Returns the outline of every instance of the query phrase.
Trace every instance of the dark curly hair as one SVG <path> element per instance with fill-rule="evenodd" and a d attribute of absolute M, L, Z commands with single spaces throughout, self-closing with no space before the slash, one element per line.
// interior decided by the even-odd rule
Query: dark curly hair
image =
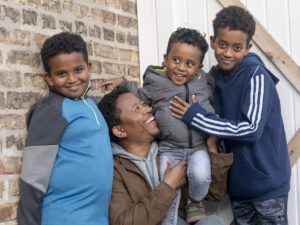
<path fill-rule="evenodd" d="M 201 52 L 200 64 L 201 63 L 202 63 L 204 59 L 206 53 L 208 49 L 208 44 L 206 40 L 205 41 L 205 36 L 203 35 L 198 31 L 194 29 L 186 28 L 178 28 L 177 30 L 172 33 L 169 39 L 166 54 L 168 55 L 170 51 L 172 44 L 177 43 L 185 43 L 193 46 L 198 48 Z"/>
<path fill-rule="evenodd" d="M 118 98 L 121 94 L 128 93 L 129 93 L 129 89 L 124 86 L 122 86 L 115 89 L 109 93 L 105 95 L 104 96 L 98 104 L 97 104 L 99 109 L 103 115 L 109 128 L 109 133 L 110 137 L 110 141 L 118 143 L 119 139 L 119 138 L 115 136 L 112 132 L 112 128 L 115 126 L 119 125 L 121 122 L 119 116 L 121 112 L 120 110 L 116 108 L 116 102 Z"/>
<path fill-rule="evenodd" d="M 87 47 L 85 42 L 80 35 L 72 33 L 66 32 L 62 32 L 52 36 L 45 41 L 41 50 L 41 58 L 45 69 L 47 73 L 50 73 L 51 67 L 50 69 L 49 60 L 53 57 L 63 53 L 68 53 L 77 52 L 82 53 L 85 62 L 88 63 L 88 54 Z"/>
<path fill-rule="evenodd" d="M 221 10 L 216 14 L 216 18 L 213 20 L 213 24 L 214 36 L 215 38 L 218 33 L 219 28 L 229 28 L 229 30 L 239 30 L 247 34 L 248 35 L 247 39 L 247 43 L 248 45 L 253 36 L 255 32 L 255 21 L 253 17 L 249 12 L 242 8 L 237 6 L 230 6 L 225 8 Z"/>

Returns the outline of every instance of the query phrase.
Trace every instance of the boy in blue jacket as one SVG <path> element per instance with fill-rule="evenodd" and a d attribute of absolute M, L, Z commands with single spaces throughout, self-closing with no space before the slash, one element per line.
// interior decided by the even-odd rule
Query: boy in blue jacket
<path fill-rule="evenodd" d="M 113 163 L 108 128 L 104 119 L 93 100 L 87 96 L 89 85 L 91 65 L 88 61 L 87 45 L 79 35 L 64 32 L 54 35 L 46 40 L 41 50 L 41 56 L 46 73 L 45 78 L 50 90 L 48 96 L 41 99 L 30 109 L 27 118 L 27 126 L 28 132 L 25 148 L 23 152 L 23 160 L 21 176 L 20 201 L 18 212 L 18 225 L 109 225 L 108 210 L 112 187 L 113 171 Z"/>
<path fill-rule="evenodd" d="M 231 6 L 221 10 L 213 21 L 214 35 L 211 39 L 211 45 L 219 65 L 210 71 L 215 80 L 214 107 L 218 116 L 206 110 L 197 103 L 190 105 L 177 97 L 178 102 L 171 101 L 171 108 L 174 117 L 181 119 L 187 124 L 195 129 L 223 138 L 227 149 L 234 153 L 234 162 L 230 171 L 228 192 L 232 201 L 232 208 L 236 225 L 257 224 L 278 224 L 283 225 L 287 224 L 287 200 L 290 187 L 290 167 L 285 132 L 281 112 L 279 97 L 275 86 L 278 80 L 264 65 L 258 55 L 249 52 L 251 45 L 250 41 L 255 31 L 255 22 L 250 13 L 239 7 Z"/>

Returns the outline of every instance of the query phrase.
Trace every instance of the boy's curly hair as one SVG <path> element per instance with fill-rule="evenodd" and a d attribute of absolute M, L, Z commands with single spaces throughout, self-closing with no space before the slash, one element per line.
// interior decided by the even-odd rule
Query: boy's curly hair
<path fill-rule="evenodd" d="M 87 47 L 85 42 L 80 35 L 68 32 L 62 32 L 52 36 L 45 41 L 41 50 L 41 58 L 45 69 L 47 73 L 50 73 L 51 68 L 50 67 L 49 62 L 51 58 L 60 54 L 76 52 L 82 53 L 85 62 L 88 63 L 88 54 Z"/>
<path fill-rule="evenodd" d="M 112 132 L 112 128 L 115 126 L 119 125 L 121 122 L 120 117 L 119 117 L 121 112 L 120 110 L 116 108 L 116 102 L 118 98 L 121 94 L 128 93 L 130 93 L 129 92 L 128 88 L 122 86 L 115 89 L 109 93 L 105 95 L 97 105 L 102 114 L 105 119 L 109 129 L 110 140 L 113 142 L 118 143 L 119 139 L 119 138 L 115 136 Z"/>
<path fill-rule="evenodd" d="M 247 34 L 248 35 L 247 39 L 247 43 L 248 45 L 253 36 L 255 32 L 255 21 L 252 15 L 246 10 L 240 7 L 236 6 L 230 6 L 221 10 L 216 14 L 216 18 L 213 21 L 214 38 L 215 37 L 216 37 L 219 28 L 229 28 L 229 30 L 239 30 Z"/>
<path fill-rule="evenodd" d="M 208 49 L 208 44 L 206 40 L 205 39 L 205 35 L 203 35 L 198 31 L 194 29 L 186 28 L 178 28 L 177 30 L 172 33 L 170 37 L 168 42 L 166 54 L 168 55 L 170 51 L 172 44 L 177 43 L 185 43 L 193 46 L 198 48 L 201 52 L 200 64 L 201 63 L 202 63 L 204 59 L 206 53 Z"/>

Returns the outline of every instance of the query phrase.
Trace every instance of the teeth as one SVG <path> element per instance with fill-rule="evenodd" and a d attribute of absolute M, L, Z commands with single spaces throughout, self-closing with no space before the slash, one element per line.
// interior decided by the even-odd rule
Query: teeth
<path fill-rule="evenodd" d="M 154 117 L 153 116 L 149 118 L 145 123 L 146 124 L 148 124 L 154 120 Z"/>

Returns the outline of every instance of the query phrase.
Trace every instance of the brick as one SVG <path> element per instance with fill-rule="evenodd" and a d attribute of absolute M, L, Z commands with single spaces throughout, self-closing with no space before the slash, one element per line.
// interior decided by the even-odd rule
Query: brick
<path fill-rule="evenodd" d="M 128 66 L 128 75 L 135 78 L 139 78 L 140 76 L 140 70 L 138 66 L 130 66 L 132 65 Z"/>
<path fill-rule="evenodd" d="M 8 93 L 7 91 L 7 96 L 6 107 L 9 109 L 29 109 L 31 105 L 33 105 L 37 100 L 38 99 L 42 97 L 43 96 L 39 93 L 27 92 L 13 92 L 9 91 Z"/>
<path fill-rule="evenodd" d="M 0 156 L 0 175 L 7 174 L 15 174 L 20 173 L 21 167 L 21 157 L 5 156 Z"/>
<path fill-rule="evenodd" d="M 0 221 L 2 222 L 6 222 L 11 220 L 15 220 L 17 216 L 17 205 L 14 203 L 10 203 L 8 204 L 4 204 L 0 205 Z"/>
<path fill-rule="evenodd" d="M 89 14 L 89 8 L 85 6 L 77 4 L 70 2 L 63 2 L 63 10 L 68 12 L 75 16 L 75 18 L 79 19 L 82 18 L 87 17 Z"/>
<path fill-rule="evenodd" d="M 117 48 L 115 48 L 111 46 L 104 45 L 96 43 L 94 45 L 95 51 L 95 55 L 98 56 L 106 58 L 115 59 L 119 58 L 118 57 L 118 53 L 116 49 Z"/>
<path fill-rule="evenodd" d="M 3 60 L 2 55 L 2 51 L 0 51 L 0 64 L 2 64 Z"/>
<path fill-rule="evenodd" d="M 22 85 L 21 75 L 20 72 L 12 71 L 0 71 L 0 86 L 9 87 L 9 88 L 16 87 L 21 87 Z"/>
<path fill-rule="evenodd" d="M 13 64 L 30 65 L 30 53 L 27 51 L 20 51 L 10 50 L 12 51 L 8 52 L 8 56 L 7 63 Z"/>
<path fill-rule="evenodd" d="M 31 67 L 38 68 L 41 66 L 41 60 L 40 53 L 33 53 L 35 54 L 31 54 L 30 57 L 30 63 Z"/>
<path fill-rule="evenodd" d="M 76 33 L 82 35 L 87 36 L 87 28 L 85 24 L 83 22 L 79 21 L 75 21 Z"/>
<path fill-rule="evenodd" d="M 94 54 L 93 47 L 93 42 L 89 42 L 85 44 L 87 44 L 88 55 L 91 56 Z"/>
<path fill-rule="evenodd" d="M 118 32 L 116 35 L 116 38 L 117 42 L 121 43 L 125 43 L 126 41 L 126 34 L 122 32 Z"/>
<path fill-rule="evenodd" d="M 55 18 L 51 15 L 42 15 L 43 24 L 43 28 L 54 29 L 56 29 L 56 22 Z"/>
<path fill-rule="evenodd" d="M 95 79 L 91 80 L 91 91 L 96 91 L 101 92 L 101 86 L 104 81 L 103 79 Z"/>
<path fill-rule="evenodd" d="M 114 41 L 115 39 L 114 31 L 109 29 L 103 28 L 103 32 L 104 40 L 110 41 Z"/>
<path fill-rule="evenodd" d="M 118 75 L 122 76 L 126 74 L 125 71 L 125 65 L 121 64 L 109 63 L 103 63 L 103 67 L 105 72 L 105 74 L 109 74 Z"/>
<path fill-rule="evenodd" d="M 93 27 L 89 27 L 89 35 L 96 38 L 101 39 L 101 28 L 98 26 L 94 25 Z"/>
<path fill-rule="evenodd" d="M 43 74 L 35 74 L 28 73 L 24 74 L 24 82 L 25 86 L 27 86 L 28 88 L 28 86 L 37 88 L 42 89 L 47 89 L 47 85 L 43 77 Z"/>
<path fill-rule="evenodd" d="M 104 23 L 112 25 L 115 25 L 116 23 L 116 14 L 108 11 L 96 9 L 94 7 L 91 11 L 92 19 L 93 22 L 97 24 L 100 23 Z"/>
<path fill-rule="evenodd" d="M 19 196 L 19 180 L 17 179 L 13 180 L 10 180 L 9 183 L 9 196 L 14 197 L 15 197 Z"/>
<path fill-rule="evenodd" d="M 57 13 L 61 13 L 61 7 L 60 0 L 52 0 L 47 2 L 49 2 L 49 4 L 47 10 Z M 46 0 L 41 0 L 44 1 Z"/>
<path fill-rule="evenodd" d="M 21 130 L 25 129 L 25 115 L 11 114 L 0 114 L 0 127 L 1 129 L 14 130 Z"/>
<path fill-rule="evenodd" d="M 120 0 L 120 7 L 123 11 L 136 15 L 137 13 L 137 7 L 136 3 L 126 0 Z"/>
<path fill-rule="evenodd" d="M 41 8 L 44 9 L 48 7 L 49 1 L 41 0 L 26 0 L 28 1 L 28 5 L 29 4 L 35 5 L 37 8 Z"/>
<path fill-rule="evenodd" d="M 20 21 L 20 11 L 16 9 L 9 7 L 4 6 L 4 10 L 5 16 L 9 18 L 12 22 L 16 22 L 15 23 Z"/>
<path fill-rule="evenodd" d="M 25 143 L 25 138 L 19 135 L 20 136 L 12 135 L 11 135 L 6 137 L 6 148 L 10 148 L 14 146 L 15 146 L 17 150 L 21 150 L 24 149 Z"/>
<path fill-rule="evenodd" d="M 4 182 L 2 181 L 0 181 L 0 199 L 3 199 L 4 186 Z"/>
<path fill-rule="evenodd" d="M 1 27 L 0 30 L 0 42 L 8 44 L 13 44 L 25 46 L 29 46 L 30 42 L 30 34 L 29 32 L 16 29 L 17 30 L 7 31 L 5 28 Z"/>
<path fill-rule="evenodd" d="M 125 16 L 118 15 L 118 25 L 125 28 L 130 28 L 137 29 L 137 20 L 133 18 Z"/>
<path fill-rule="evenodd" d="M 43 44 L 45 41 L 49 36 L 41 34 L 34 34 L 34 41 L 37 47 L 37 48 L 41 49 L 43 45 Z"/>
<path fill-rule="evenodd" d="M 98 74 L 102 73 L 102 63 L 99 61 L 92 61 L 91 60 L 92 68 L 91 72 L 94 73 L 98 73 Z"/>
<path fill-rule="evenodd" d="M 72 32 L 72 23 L 71 22 L 63 21 L 59 21 L 60 27 L 61 30 L 67 32 Z"/>
<path fill-rule="evenodd" d="M 35 25 L 37 24 L 37 13 L 34 11 L 28 10 L 24 10 L 23 8 L 23 22 L 24 24 Z"/>
<path fill-rule="evenodd" d="M 106 5 L 110 7 L 116 8 L 120 8 L 120 4 L 119 0 L 106 0 Z"/>
<path fill-rule="evenodd" d="M 2 92 L 0 92 L 0 109 L 4 109 L 5 107 L 5 100 L 4 93 Z"/>
<path fill-rule="evenodd" d="M 137 51 L 130 50 L 124 49 L 119 49 L 119 52 L 120 60 L 125 61 L 127 61 L 137 63 L 139 62 L 139 56 Z"/>
<path fill-rule="evenodd" d="M 130 45 L 138 46 L 138 37 L 134 35 L 131 35 L 131 33 L 128 33 L 127 38 L 127 43 Z"/>

